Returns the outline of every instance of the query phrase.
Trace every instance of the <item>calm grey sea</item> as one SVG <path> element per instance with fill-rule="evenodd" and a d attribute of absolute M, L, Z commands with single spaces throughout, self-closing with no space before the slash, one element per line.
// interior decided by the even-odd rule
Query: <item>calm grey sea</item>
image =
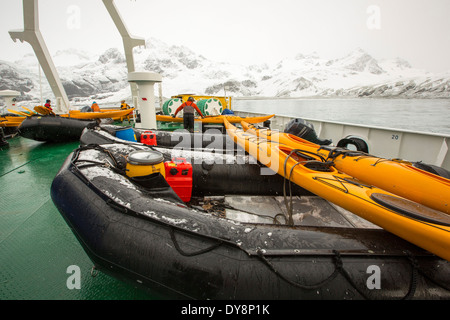
<path fill-rule="evenodd" d="M 319 99 L 261 99 L 253 100 L 234 98 L 233 103 L 233 110 L 255 112 L 288 116 L 292 117 L 345 122 L 366 125 L 435 133 L 442 134 L 450 134 L 450 99 Z"/>

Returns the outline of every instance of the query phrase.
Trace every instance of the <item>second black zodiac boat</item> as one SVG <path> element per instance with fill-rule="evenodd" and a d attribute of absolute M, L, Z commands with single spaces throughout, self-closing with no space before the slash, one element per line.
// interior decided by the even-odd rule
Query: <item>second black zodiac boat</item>
<path fill-rule="evenodd" d="M 19 133 L 22 137 L 38 141 L 53 142 L 59 142 L 78 141 L 84 129 L 90 124 L 94 125 L 96 121 L 90 120 L 83 120 L 71 118 L 67 118 L 51 115 L 46 116 L 39 116 L 27 117 L 21 124 L 18 129 Z"/>

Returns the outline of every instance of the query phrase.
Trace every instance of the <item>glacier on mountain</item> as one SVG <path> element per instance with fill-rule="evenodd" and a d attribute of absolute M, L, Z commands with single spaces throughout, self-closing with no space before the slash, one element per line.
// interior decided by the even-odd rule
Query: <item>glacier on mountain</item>
<path fill-rule="evenodd" d="M 421 70 L 414 69 L 408 62 L 400 58 L 378 61 L 362 49 L 357 49 L 342 57 L 331 59 L 323 59 L 315 52 L 309 54 L 299 53 L 292 57 L 287 57 L 273 65 L 266 64 L 246 66 L 214 61 L 208 59 L 183 46 L 169 45 L 157 39 L 152 38 L 146 41 L 146 48 L 134 48 L 135 67 L 136 71 L 147 71 L 159 73 L 163 78 L 162 87 L 163 99 L 181 93 L 192 93 L 212 95 L 231 95 L 237 97 L 328 97 L 359 97 L 450 98 L 450 73 L 434 74 Z M 116 48 L 111 48 L 98 55 L 74 49 L 59 51 L 54 55 L 53 59 L 68 96 L 73 104 L 86 104 L 95 100 L 101 103 L 115 103 L 123 99 L 130 100 L 130 88 L 127 79 L 126 59 L 122 51 Z M 29 54 L 14 62 L 0 61 L 0 90 L 10 89 L 20 91 L 21 95 L 18 100 L 37 101 L 44 99 L 54 97 L 43 73 L 39 74 L 37 58 Z M 155 94 L 159 97 L 159 90 L 155 90 Z"/>

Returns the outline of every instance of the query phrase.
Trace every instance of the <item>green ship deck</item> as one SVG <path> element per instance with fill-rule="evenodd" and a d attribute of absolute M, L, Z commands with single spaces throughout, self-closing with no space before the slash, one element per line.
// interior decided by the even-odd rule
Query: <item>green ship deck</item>
<path fill-rule="evenodd" d="M 160 299 L 158 297 L 100 272 L 95 276 L 91 276 L 92 263 L 54 205 L 50 196 L 50 187 L 54 177 L 69 154 L 78 146 L 79 142 L 59 144 L 43 143 L 19 137 L 8 139 L 9 148 L 0 148 L 0 300 L 109 300 Z M 78 266 L 80 271 L 80 289 L 70 289 L 66 283 L 73 284 L 73 271 L 68 270 L 68 266 Z"/>

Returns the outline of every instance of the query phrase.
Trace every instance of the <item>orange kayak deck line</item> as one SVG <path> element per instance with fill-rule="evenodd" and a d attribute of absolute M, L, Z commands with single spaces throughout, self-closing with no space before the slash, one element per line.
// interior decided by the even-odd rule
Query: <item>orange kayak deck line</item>
<path fill-rule="evenodd" d="M 410 162 L 398 160 L 391 160 L 374 156 L 360 152 L 340 148 L 326 147 L 318 145 L 293 135 L 266 129 L 259 129 L 248 123 L 241 122 L 244 129 L 248 132 L 269 140 L 277 141 L 295 148 L 307 150 L 328 159 L 332 160 L 336 169 L 358 179 L 363 183 L 375 186 L 402 197 L 424 205 L 435 210 L 450 214 L 450 180 L 437 175 L 415 167 Z"/>
<path fill-rule="evenodd" d="M 380 188 L 360 183 L 351 176 L 341 172 L 324 162 L 319 166 L 320 155 L 310 156 L 307 152 L 297 151 L 294 147 L 262 138 L 239 129 L 224 120 L 228 135 L 238 144 L 262 163 L 290 181 L 331 202 L 369 221 L 394 234 L 443 258 L 450 261 L 450 216 L 393 194 Z"/>

